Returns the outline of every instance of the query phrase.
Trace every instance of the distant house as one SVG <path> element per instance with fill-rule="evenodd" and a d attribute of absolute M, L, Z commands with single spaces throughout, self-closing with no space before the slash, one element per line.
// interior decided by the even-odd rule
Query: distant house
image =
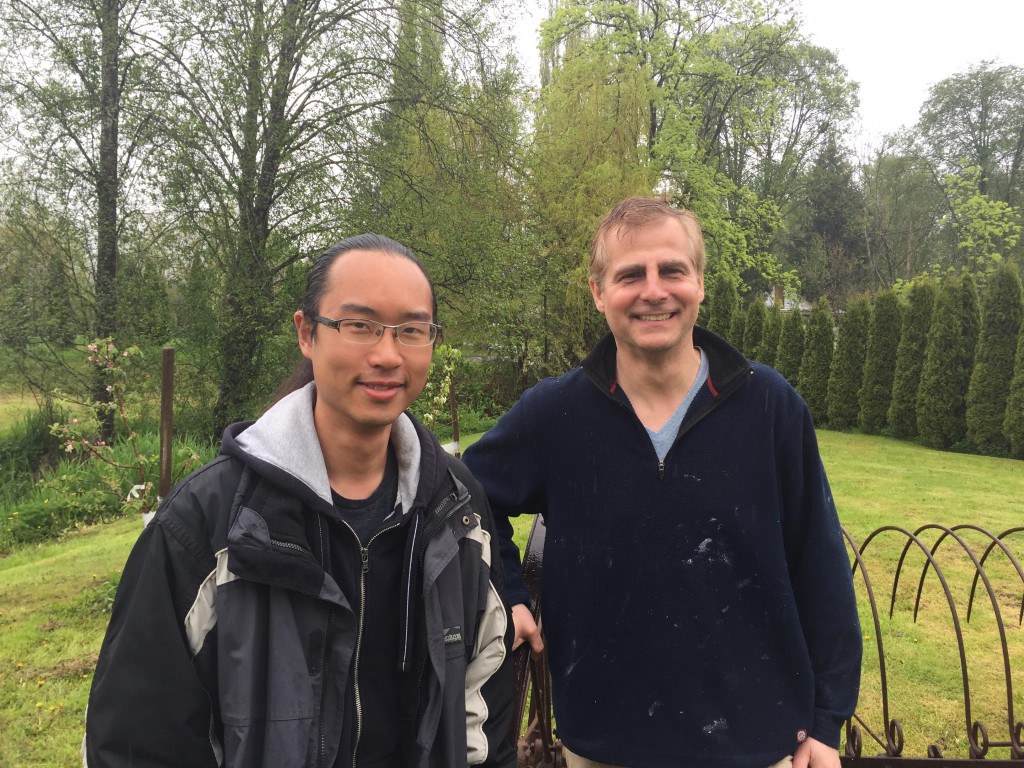
<path fill-rule="evenodd" d="M 773 308 L 778 301 L 783 313 L 788 313 L 792 311 L 796 308 L 800 311 L 801 315 L 806 317 L 811 312 L 812 304 L 805 299 L 800 297 L 794 299 L 785 296 L 781 286 L 776 286 L 774 293 L 765 297 L 765 304 L 766 308 Z"/>

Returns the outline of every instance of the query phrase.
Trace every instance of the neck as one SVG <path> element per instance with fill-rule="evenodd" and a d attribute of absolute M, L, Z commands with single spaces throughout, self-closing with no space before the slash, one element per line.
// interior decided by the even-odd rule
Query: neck
<path fill-rule="evenodd" d="M 700 368 L 701 354 L 691 345 L 675 354 L 665 355 L 638 355 L 633 351 L 621 347 L 617 350 L 616 367 L 616 377 L 619 385 L 627 395 L 642 423 L 649 428 L 656 430 L 661 428 L 683 400 L 693 384 Z"/>
<path fill-rule="evenodd" d="M 314 409 L 314 420 L 331 488 L 342 497 L 355 500 L 368 498 L 383 480 L 387 459 L 387 448 L 392 425 L 355 431 L 340 425 L 330 424 Z"/>

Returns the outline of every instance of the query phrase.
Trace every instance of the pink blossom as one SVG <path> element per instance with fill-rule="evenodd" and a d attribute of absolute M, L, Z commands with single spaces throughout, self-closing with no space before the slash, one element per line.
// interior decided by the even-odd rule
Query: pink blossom
<path fill-rule="evenodd" d="M 88 346 L 87 344 L 87 349 L 91 352 L 96 352 L 98 348 L 96 344 L 89 344 Z"/>

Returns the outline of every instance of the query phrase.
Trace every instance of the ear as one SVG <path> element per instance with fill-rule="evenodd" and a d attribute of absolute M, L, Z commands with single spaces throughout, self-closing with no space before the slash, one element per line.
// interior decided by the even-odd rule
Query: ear
<path fill-rule="evenodd" d="M 702 303 L 705 297 L 704 282 L 704 275 L 702 271 L 698 277 L 699 292 L 699 296 L 698 303 Z"/>
<path fill-rule="evenodd" d="M 601 287 L 599 283 L 593 280 L 589 280 L 589 284 L 595 305 L 598 312 L 604 314 L 604 305 Z"/>
<path fill-rule="evenodd" d="M 302 311 L 298 310 L 294 314 L 293 318 L 297 334 L 299 348 L 305 358 L 311 358 L 313 342 L 312 332 L 313 322 L 307 321 Z"/>

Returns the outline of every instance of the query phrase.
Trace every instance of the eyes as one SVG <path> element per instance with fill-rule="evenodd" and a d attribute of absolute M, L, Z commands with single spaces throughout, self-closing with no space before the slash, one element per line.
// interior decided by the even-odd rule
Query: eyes
<path fill-rule="evenodd" d="M 663 264 L 658 266 L 658 276 L 664 280 L 682 280 L 692 275 L 692 270 L 684 263 L 674 263 Z M 645 268 L 637 266 L 627 268 L 615 274 L 614 281 L 623 284 L 628 284 L 642 281 L 646 279 L 647 273 Z"/>

